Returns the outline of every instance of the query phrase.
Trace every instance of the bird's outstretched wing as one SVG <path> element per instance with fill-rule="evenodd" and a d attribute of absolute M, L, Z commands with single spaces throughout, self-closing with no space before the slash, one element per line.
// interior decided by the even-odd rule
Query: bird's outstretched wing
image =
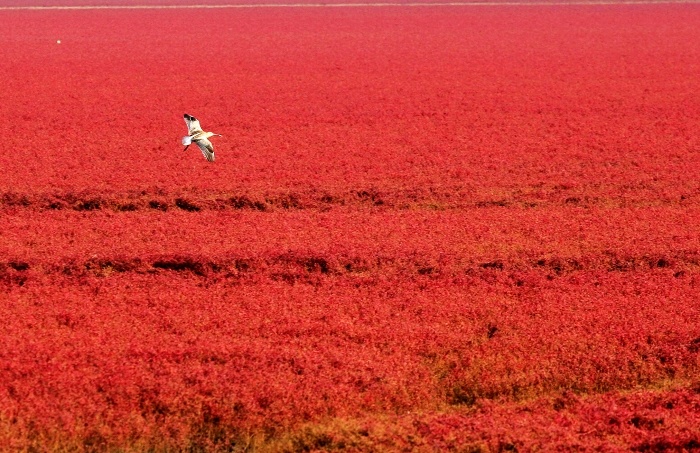
<path fill-rule="evenodd" d="M 214 151 L 212 143 L 207 139 L 203 139 L 195 140 L 196 145 L 200 148 L 204 156 L 208 161 L 213 162 L 215 159 Z"/>
<path fill-rule="evenodd" d="M 184 120 L 188 128 L 188 135 L 192 136 L 198 133 L 203 133 L 203 131 L 198 120 L 194 117 L 190 115 L 185 113 L 184 116 Z"/>

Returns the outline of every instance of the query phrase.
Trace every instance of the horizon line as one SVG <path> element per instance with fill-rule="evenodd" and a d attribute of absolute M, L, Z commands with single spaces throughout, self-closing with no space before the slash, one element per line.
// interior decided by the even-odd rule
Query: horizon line
<path fill-rule="evenodd" d="M 434 7 L 457 6 L 569 6 L 613 6 L 667 4 L 698 4 L 700 0 L 624 0 L 616 1 L 612 0 L 590 1 L 583 0 L 563 1 L 508 1 L 440 2 L 380 2 L 372 3 L 368 2 L 320 3 L 266 3 L 230 4 L 160 5 L 156 4 L 150 5 L 71 5 L 33 6 L 29 5 L 17 6 L 0 6 L 0 11 L 27 10 L 102 10 L 155 9 L 241 9 L 264 8 L 338 8 L 361 7 Z"/>

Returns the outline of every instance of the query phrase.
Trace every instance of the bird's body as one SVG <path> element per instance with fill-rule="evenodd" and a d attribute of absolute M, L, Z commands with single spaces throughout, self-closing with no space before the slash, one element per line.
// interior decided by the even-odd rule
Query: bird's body
<path fill-rule="evenodd" d="M 183 137 L 182 143 L 185 145 L 185 151 L 193 141 L 200 149 L 207 160 L 211 162 L 215 160 L 213 145 L 207 138 L 214 136 L 219 136 L 221 135 L 210 132 L 203 131 L 198 120 L 194 117 L 185 113 L 183 117 L 188 128 L 188 136 Z"/>

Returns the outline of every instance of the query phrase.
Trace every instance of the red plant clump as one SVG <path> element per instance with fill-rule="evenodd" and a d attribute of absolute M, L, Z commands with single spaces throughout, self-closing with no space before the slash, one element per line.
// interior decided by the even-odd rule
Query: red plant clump
<path fill-rule="evenodd" d="M 700 186 L 698 73 L 700 10 L 695 4 L 334 6 L 248 7 L 235 8 L 63 9 L 0 9 L 0 111 L 6 124 L 0 170 L 0 450 L 118 451 L 521 450 L 690 451 L 700 449 Z M 216 163 L 206 162 L 196 150 L 181 151 L 185 111 L 215 133 Z M 178 5 L 184 2 L 153 0 L 147 4 Z"/>

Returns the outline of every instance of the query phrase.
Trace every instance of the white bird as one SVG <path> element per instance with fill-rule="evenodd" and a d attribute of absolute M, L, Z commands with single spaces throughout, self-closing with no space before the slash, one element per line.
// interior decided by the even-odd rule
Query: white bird
<path fill-rule="evenodd" d="M 188 135 L 182 138 L 182 143 L 185 147 L 183 151 L 187 149 L 193 141 L 201 149 L 202 153 L 207 160 L 211 162 L 215 160 L 213 145 L 208 139 L 209 137 L 222 135 L 210 132 L 204 132 L 201 127 L 199 121 L 194 117 L 186 113 L 184 115 L 184 120 L 188 128 Z"/>

